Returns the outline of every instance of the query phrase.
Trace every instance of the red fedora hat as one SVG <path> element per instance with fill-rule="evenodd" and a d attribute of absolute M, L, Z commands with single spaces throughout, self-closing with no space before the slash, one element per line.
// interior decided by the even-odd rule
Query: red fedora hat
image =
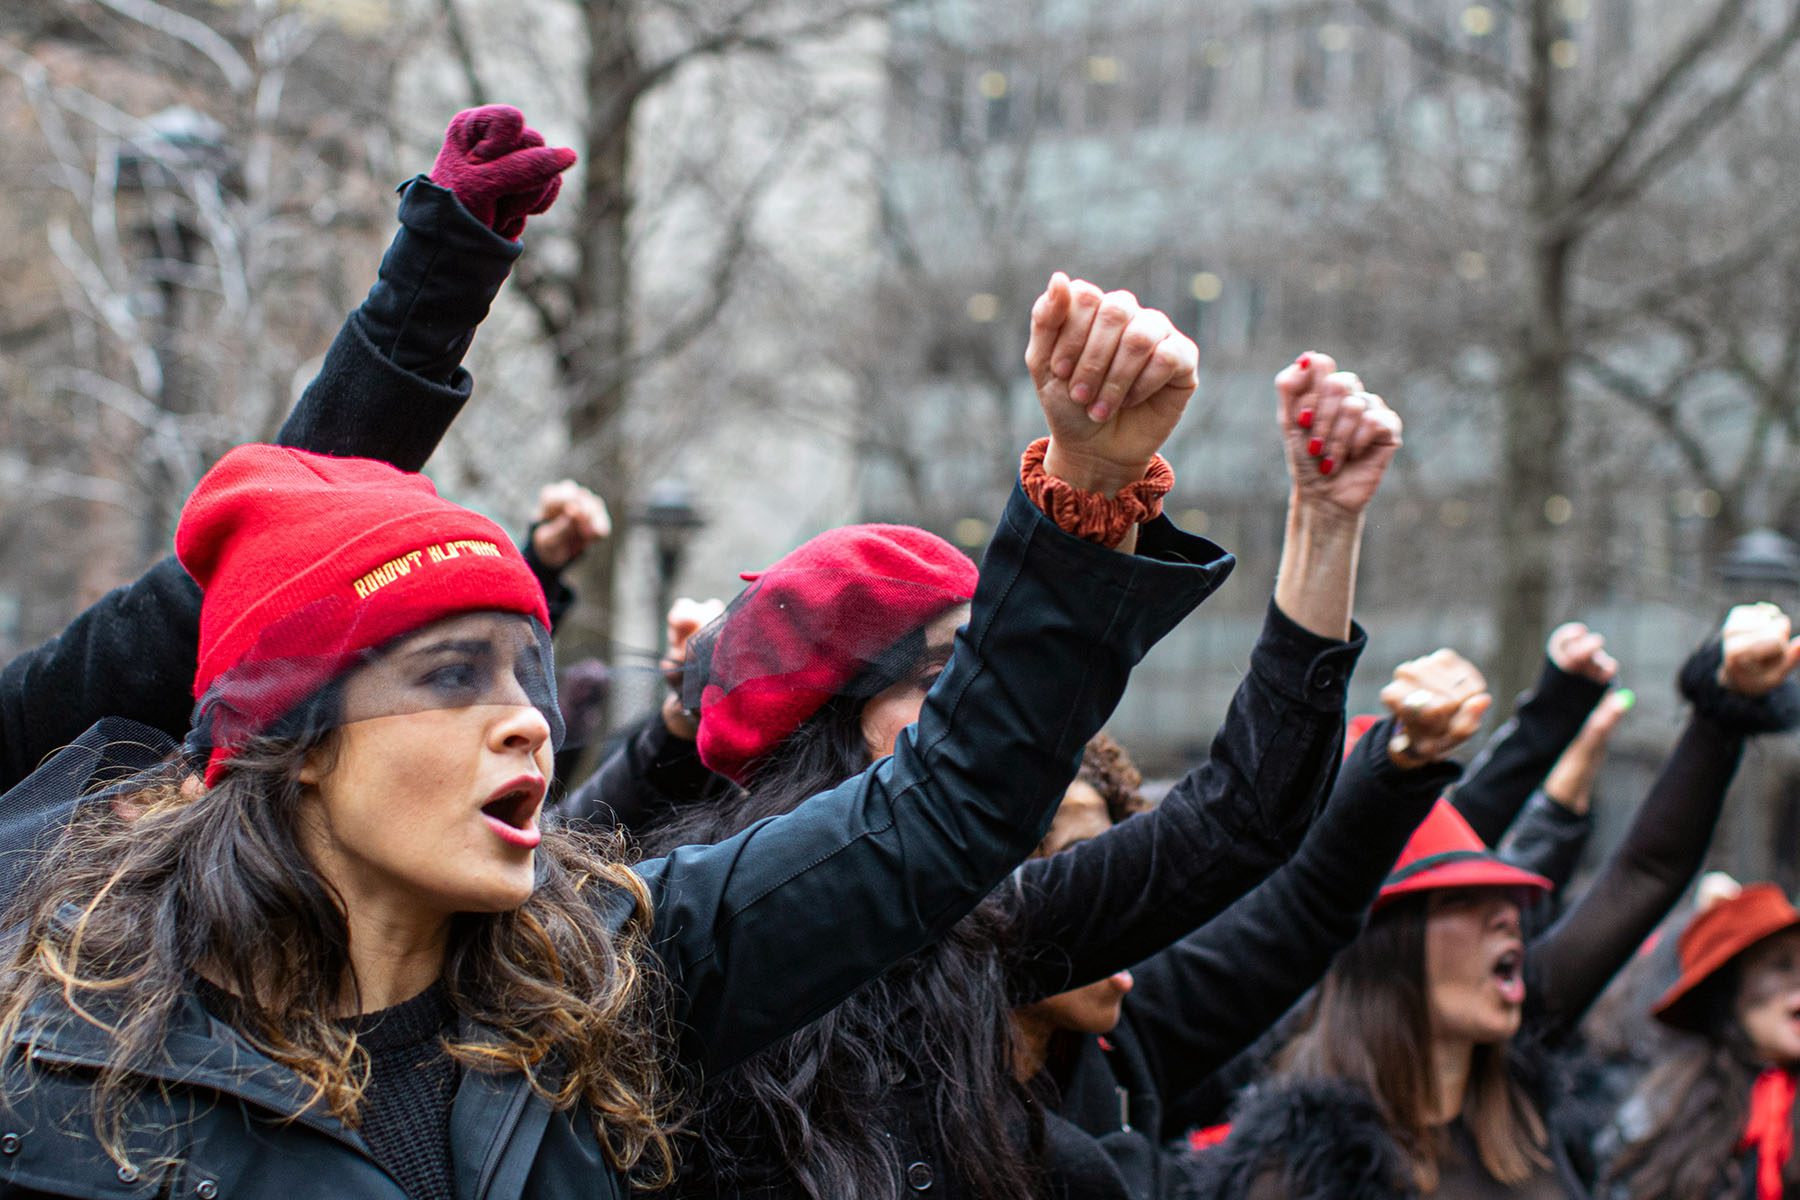
<path fill-rule="evenodd" d="M 1800 925 L 1800 913 L 1776 884 L 1761 883 L 1745 886 L 1737 896 L 1721 900 L 1691 917 L 1677 941 L 1681 976 L 1655 1004 L 1651 1013 L 1662 1022 L 1677 1029 L 1699 1031 L 1705 1010 L 1699 1001 L 1698 988 L 1744 951 L 1768 937 Z"/>
<path fill-rule="evenodd" d="M 1374 907 L 1378 909 L 1397 898 L 1415 893 L 1455 888 L 1522 888 L 1548 892 L 1553 886 L 1548 879 L 1504 862 L 1488 848 L 1467 822 L 1448 801 L 1440 798 L 1424 821 L 1413 834 L 1380 891 Z"/>

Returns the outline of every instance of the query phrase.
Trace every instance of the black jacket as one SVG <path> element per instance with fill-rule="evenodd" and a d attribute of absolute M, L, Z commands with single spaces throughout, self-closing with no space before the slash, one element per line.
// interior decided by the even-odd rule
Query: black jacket
<path fill-rule="evenodd" d="M 702 1076 L 720 1071 L 834 1005 L 850 991 L 955 923 L 1037 844 L 1078 763 L 1083 745 L 1111 712 L 1136 661 L 1227 575 L 1231 556 L 1160 521 L 1143 529 L 1138 555 L 1121 555 L 1072 538 L 1051 524 L 1016 487 L 984 562 L 968 626 L 958 633 L 955 652 L 892 756 L 829 792 L 715 846 L 688 846 L 637 867 L 655 901 L 654 945 L 668 979 L 681 1060 Z M 54 1002 L 33 1013 L 5 1051 L 6 1102 L 0 1120 L 0 1196 L 400 1197 L 399 1186 L 376 1165 L 353 1130 L 301 1105 L 292 1073 L 262 1058 L 193 999 L 168 1041 L 163 1090 L 148 1089 L 132 1120 L 146 1163 L 167 1156 L 180 1165 L 129 1179 L 95 1148 L 88 1111 L 95 1068 L 108 1053 L 105 1033 Z M 458 1195 L 469 1199 L 622 1195 L 624 1183 L 606 1164 L 584 1112 L 554 1112 L 517 1076 L 465 1072 L 451 1112 Z M 618 894 L 612 916 L 623 922 L 630 901 Z"/>
<path fill-rule="evenodd" d="M 1594 829 L 1592 812 L 1576 813 L 1553 799 L 1542 789 L 1535 790 L 1497 850 L 1507 862 L 1548 878 L 1553 886 L 1552 895 L 1539 903 L 1548 905 L 1551 913 L 1555 912 L 1576 871 Z"/>
<path fill-rule="evenodd" d="M 1123 1002 L 1119 1026 L 1107 1036 L 1065 1039 L 1054 1047 L 1046 1081 L 1058 1113 L 1110 1156 L 1128 1190 L 1120 1194 L 1142 1199 L 1177 1195 L 1192 1156 L 1173 1144 L 1190 1126 L 1220 1119 L 1240 1081 L 1222 1069 L 1261 1037 L 1319 981 L 1337 953 L 1361 931 L 1380 885 L 1409 837 L 1458 769 L 1451 763 L 1402 772 L 1386 755 L 1392 724 L 1384 721 L 1365 736 L 1344 763 L 1329 803 L 1293 858 L 1247 896 L 1173 946 L 1132 968 L 1134 986 Z"/>
<path fill-rule="evenodd" d="M 464 210 L 453 194 L 421 178 L 407 185 L 399 210 L 401 227 L 383 260 L 379 278 L 363 305 L 348 317 L 314 379 L 277 436 L 280 444 L 322 453 L 382 459 L 411 472 L 421 468 L 471 393 L 473 380 L 458 363 L 521 248 L 520 244 L 499 237 Z M 76 618 L 59 636 L 15 658 L 0 671 L 0 789 L 10 787 L 104 716 L 128 717 L 180 738 L 190 726 L 200 604 L 199 590 L 172 556 L 159 561 L 135 582 L 108 593 Z"/>
<path fill-rule="evenodd" d="M 1251 664 L 1213 743 L 1208 761 L 1182 779 L 1158 807 L 1059 854 L 1025 863 L 1000 889 L 1009 921 L 1006 958 L 1013 1005 L 1031 1002 L 1133 966 L 1216 914 L 1282 863 L 1304 834 L 1330 785 L 1341 754 L 1344 700 L 1349 678 L 1365 641 L 1359 629 L 1350 643 L 1321 638 L 1294 624 L 1271 604 Z M 890 1137 L 901 1174 L 899 1191 L 929 1191 L 933 1197 L 954 1198 L 968 1193 L 936 1131 L 934 1103 L 955 1063 L 912 1063 L 867 1117 Z M 797 1193 L 788 1167 L 765 1136 L 752 1161 L 734 1165 L 730 1179 L 716 1179 L 711 1162 L 691 1163 L 675 1188 L 679 1196 L 786 1197 Z M 1045 1163 L 1053 1193 L 1073 1186 L 1061 1173 L 1077 1166 L 1069 1156 L 1083 1153 L 1078 1134 L 1052 1123 Z M 956 1020 L 957 1014 L 933 1010 L 908 1015 L 922 1021 Z M 1023 1145 L 1029 1136 L 1022 1120 L 1017 1133 Z M 1104 1165 L 1090 1155 L 1082 1168 Z"/>

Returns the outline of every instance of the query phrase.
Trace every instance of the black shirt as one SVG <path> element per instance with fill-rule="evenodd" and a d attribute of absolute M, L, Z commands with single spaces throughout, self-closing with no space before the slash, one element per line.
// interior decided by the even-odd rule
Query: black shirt
<path fill-rule="evenodd" d="M 409 1001 L 344 1022 L 370 1056 L 371 1071 L 363 1102 L 359 1131 L 377 1162 L 401 1183 L 412 1200 L 453 1200 L 454 1194 L 449 1122 L 460 1073 L 459 1066 L 446 1050 L 444 1039 L 455 1014 L 440 982 Z"/>

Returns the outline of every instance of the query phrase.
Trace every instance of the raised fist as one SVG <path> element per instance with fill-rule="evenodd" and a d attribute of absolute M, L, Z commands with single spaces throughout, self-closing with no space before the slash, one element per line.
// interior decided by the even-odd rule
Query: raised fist
<path fill-rule="evenodd" d="M 533 551 L 540 562 L 553 569 L 561 569 L 580 557 L 592 543 L 611 535 L 610 515 L 599 495 L 572 480 L 564 480 L 544 486 L 540 492 L 531 536 Z"/>
<path fill-rule="evenodd" d="M 1427 656 L 1400 664 L 1394 671 L 1392 681 L 1381 690 L 1380 700 L 1397 718 L 1398 729 L 1387 747 L 1391 761 L 1407 770 L 1443 760 L 1474 735 L 1492 702 L 1483 675 L 1474 665 L 1452 650 L 1440 649 Z"/>
<path fill-rule="evenodd" d="M 1717 681 L 1729 690 L 1748 697 L 1760 697 L 1768 694 L 1784 681 L 1800 660 L 1800 639 L 1794 638 L 1789 618 L 1775 604 L 1764 602 L 1734 607 L 1728 614 L 1721 631 L 1722 659 Z"/>
<path fill-rule="evenodd" d="M 698 720 L 681 704 L 682 667 L 686 660 L 689 641 L 702 629 L 723 614 L 726 605 L 717 598 L 702 602 L 682 596 L 673 603 L 666 617 L 668 649 L 660 664 L 663 675 L 670 688 L 670 694 L 665 697 L 661 710 L 663 723 L 671 734 L 685 740 L 692 740 L 697 736 Z"/>
<path fill-rule="evenodd" d="M 1605 638 L 1577 621 L 1558 626 L 1549 636 L 1546 651 L 1552 663 L 1564 673 L 1581 677 L 1600 684 L 1609 684 L 1618 674 L 1618 663 L 1604 650 Z"/>
<path fill-rule="evenodd" d="M 1329 506 L 1350 514 L 1360 514 L 1373 497 L 1395 452 L 1402 445 L 1402 421 L 1380 397 L 1366 391 L 1356 374 L 1339 371 L 1331 356 L 1313 351 L 1302 355 L 1277 375 L 1278 417 L 1297 500 Z"/>
<path fill-rule="evenodd" d="M 1048 473 L 1078 488 L 1110 495 L 1143 478 L 1152 460 L 1177 423 L 1197 385 L 1198 348 L 1162 312 L 1142 307 L 1129 291 L 1102 292 L 1095 285 L 1056 273 L 1033 306 L 1030 339 L 1024 355 L 1052 436 L 1044 465 Z"/>
<path fill-rule="evenodd" d="M 453 192 L 467 210 L 501 236 L 515 240 L 523 233 L 527 217 L 548 211 L 560 192 L 561 174 L 578 160 L 574 149 L 546 147 L 544 136 L 526 126 L 521 111 L 509 105 L 489 105 L 460 112 L 452 119 L 430 175 L 431 181 Z"/>

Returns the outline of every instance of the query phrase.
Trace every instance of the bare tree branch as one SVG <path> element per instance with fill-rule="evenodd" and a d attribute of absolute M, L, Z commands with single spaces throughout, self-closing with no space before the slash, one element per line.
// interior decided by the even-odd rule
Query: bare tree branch
<path fill-rule="evenodd" d="M 118 14 L 183 43 L 200 53 L 216 66 L 233 92 L 240 94 L 249 90 L 254 82 L 254 73 L 250 65 L 225 38 L 200 21 L 148 0 L 96 0 L 103 6 Z"/>
<path fill-rule="evenodd" d="M 756 9 L 754 4 L 737 12 L 725 25 L 655 63 L 642 67 L 608 96 L 606 106 L 589 116 L 590 131 L 605 133 L 629 121 L 638 101 L 688 64 L 699 60 L 741 52 L 765 55 L 782 55 L 795 43 L 831 37 L 861 18 L 885 15 L 895 8 L 899 0 L 867 0 L 846 4 L 818 17 L 776 30 L 753 31 L 743 25 Z"/>
<path fill-rule="evenodd" d="M 479 106 L 489 103 L 492 92 L 482 77 L 465 21 L 456 0 L 441 0 L 440 9 L 443 16 L 446 35 L 468 91 L 470 105 Z"/>
<path fill-rule="evenodd" d="M 1671 55 L 1641 96 L 1624 106 L 1625 124 L 1608 146 L 1597 155 L 1593 163 L 1571 191 L 1571 201 L 1578 204 L 1605 187 L 1619 166 L 1635 148 L 1639 139 L 1666 107 L 1684 81 L 1692 74 L 1709 52 L 1724 39 L 1742 16 L 1749 0 L 1721 0 Z"/>
<path fill-rule="evenodd" d="M 1457 47 L 1420 22 L 1396 10 L 1388 0 L 1355 0 L 1356 5 L 1379 27 L 1403 39 L 1438 66 L 1515 95 L 1525 89 L 1526 84 L 1495 61 Z"/>
<path fill-rule="evenodd" d="M 1571 331 L 1578 337 L 1600 337 L 1617 331 L 1635 320 L 1664 317 L 1672 306 L 1691 301 L 1693 296 L 1733 280 L 1766 260 L 1771 252 L 1794 241 L 1794 222 L 1800 218 L 1800 209 L 1783 212 L 1729 253 L 1706 262 L 1696 263 L 1637 288 L 1621 303 L 1591 307 Z"/>
<path fill-rule="evenodd" d="M 1702 371 L 1692 367 L 1683 370 L 1663 389 L 1655 389 L 1593 355 L 1578 352 L 1571 361 L 1607 391 L 1647 417 L 1669 438 L 1698 481 L 1707 487 L 1722 493 L 1728 490 L 1722 481 L 1705 443 L 1682 424 L 1677 396 L 1681 388 Z"/>
<path fill-rule="evenodd" d="M 1564 218 L 1573 222 L 1631 201 L 1668 169 L 1682 160 L 1738 109 L 1747 93 L 1786 58 L 1800 38 L 1800 5 L 1796 5 L 1784 27 L 1747 63 L 1729 88 L 1719 93 L 1668 134 L 1660 146 L 1645 156 L 1636 169 L 1572 203 Z"/>

